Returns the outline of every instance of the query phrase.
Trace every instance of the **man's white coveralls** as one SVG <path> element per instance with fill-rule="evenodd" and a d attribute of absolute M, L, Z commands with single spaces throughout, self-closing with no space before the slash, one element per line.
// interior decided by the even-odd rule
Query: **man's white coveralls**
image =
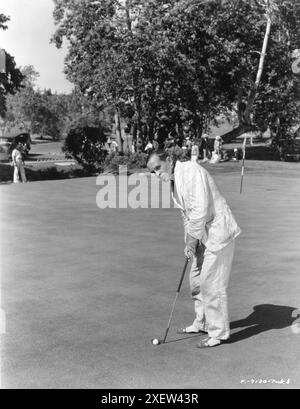
<path fill-rule="evenodd" d="M 185 229 L 185 238 L 189 236 L 200 241 L 194 256 L 190 273 L 190 284 L 192 297 L 194 301 L 196 317 L 192 327 L 197 331 L 202 330 L 207 332 L 210 337 L 222 340 L 228 339 L 230 335 L 227 296 L 227 290 L 234 251 L 234 240 L 241 232 L 226 202 L 209 173 L 197 163 L 190 161 L 186 162 L 177 162 L 174 171 L 175 190 L 174 195 L 174 201 L 181 210 Z"/>

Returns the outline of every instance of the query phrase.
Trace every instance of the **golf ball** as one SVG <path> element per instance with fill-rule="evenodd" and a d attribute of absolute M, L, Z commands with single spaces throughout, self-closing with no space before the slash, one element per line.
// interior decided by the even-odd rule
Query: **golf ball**
<path fill-rule="evenodd" d="M 159 343 L 158 339 L 153 339 L 152 341 L 153 345 L 158 345 Z"/>

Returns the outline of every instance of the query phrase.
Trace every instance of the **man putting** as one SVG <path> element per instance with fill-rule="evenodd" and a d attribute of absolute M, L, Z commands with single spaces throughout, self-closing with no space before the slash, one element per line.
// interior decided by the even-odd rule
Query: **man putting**
<path fill-rule="evenodd" d="M 192 325 L 179 330 L 178 333 L 187 334 L 204 332 L 209 334 L 196 346 L 200 348 L 218 346 L 224 340 L 229 339 L 230 335 L 227 295 L 227 290 L 234 252 L 235 239 L 241 232 L 225 200 L 219 191 L 211 175 L 201 166 L 196 162 L 189 161 L 181 162 L 165 152 L 151 154 L 147 165 L 150 171 L 164 182 L 171 182 L 174 202 L 180 209 L 184 223 L 185 237 L 185 256 L 192 260 L 192 264 L 190 272 L 190 287 L 195 309 L 196 317 Z"/>

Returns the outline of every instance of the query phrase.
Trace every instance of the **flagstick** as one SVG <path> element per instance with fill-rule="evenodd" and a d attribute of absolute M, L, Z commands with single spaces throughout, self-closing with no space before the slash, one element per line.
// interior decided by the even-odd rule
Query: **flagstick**
<path fill-rule="evenodd" d="M 240 194 L 242 194 L 243 185 L 244 171 L 245 158 L 246 146 L 246 137 L 244 138 L 243 147 L 243 157 L 242 166 L 241 179 L 240 190 Z"/>

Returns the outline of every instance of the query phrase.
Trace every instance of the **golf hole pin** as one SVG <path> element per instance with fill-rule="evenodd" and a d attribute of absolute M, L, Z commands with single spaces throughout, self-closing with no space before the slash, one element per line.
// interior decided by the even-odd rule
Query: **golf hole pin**
<path fill-rule="evenodd" d="M 157 339 L 153 339 L 152 342 L 153 345 L 158 345 L 159 344 L 159 340 Z"/>

